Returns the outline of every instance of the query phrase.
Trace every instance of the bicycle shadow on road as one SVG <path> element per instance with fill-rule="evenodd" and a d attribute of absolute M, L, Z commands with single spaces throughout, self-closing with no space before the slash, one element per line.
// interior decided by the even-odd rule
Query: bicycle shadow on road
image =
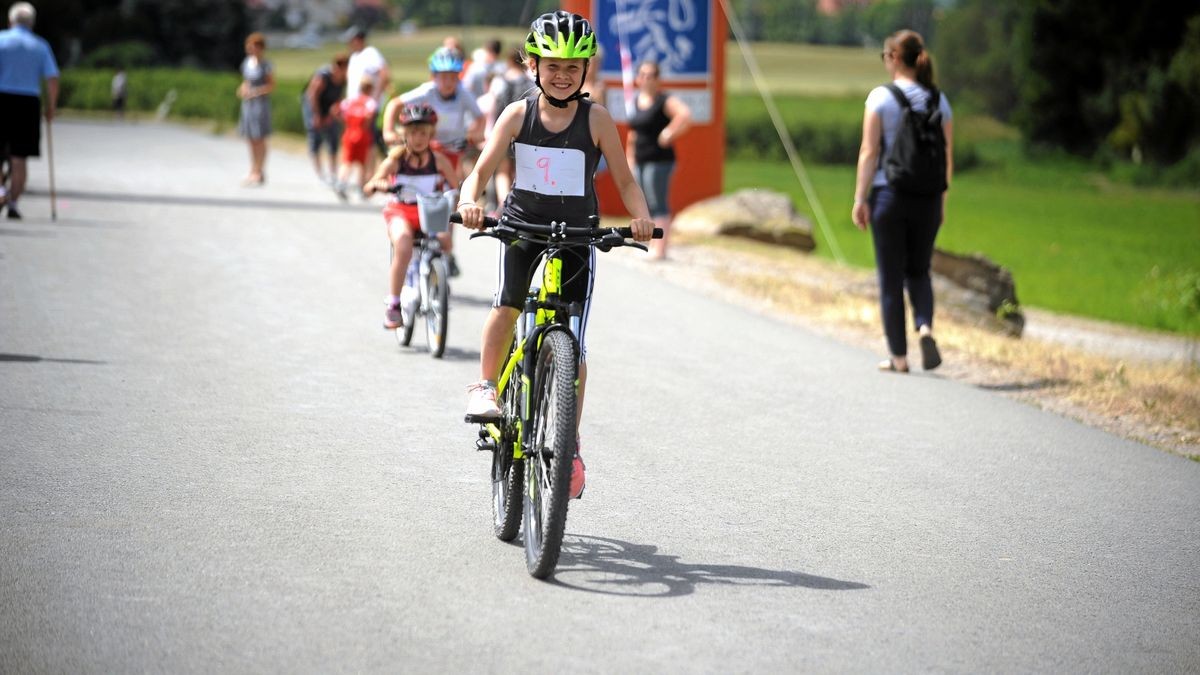
<path fill-rule="evenodd" d="M 560 559 L 552 581 L 558 585 L 585 592 L 625 596 L 672 597 L 692 594 L 700 584 L 803 588 L 832 591 L 869 589 L 870 585 L 784 570 L 772 570 L 739 565 L 686 564 L 676 556 L 659 553 L 657 546 L 631 543 L 609 538 L 568 534 L 564 540 Z"/>
<path fill-rule="evenodd" d="M 480 352 L 477 350 L 466 349 L 455 347 L 446 347 L 441 358 L 445 361 L 452 361 L 477 362 L 480 358 Z M 406 355 L 418 355 L 427 358 L 429 357 L 429 351 L 427 347 L 419 345 L 415 347 L 405 347 L 401 348 Z"/>
<path fill-rule="evenodd" d="M 484 298 L 466 294 L 459 294 L 452 291 L 451 300 L 452 306 L 457 305 L 489 309 L 493 307 L 493 299 L 490 297 Z"/>
<path fill-rule="evenodd" d="M 49 363 L 77 364 L 90 365 L 108 365 L 105 361 L 82 359 L 44 357 L 37 355 L 20 354 L 0 353 L 0 363 L 4 362 L 27 363 L 40 363 L 44 362 Z"/>
<path fill-rule="evenodd" d="M 173 205 L 178 206 L 213 207 L 316 211 L 325 211 L 342 213 L 353 212 L 377 212 L 380 207 L 370 204 L 347 204 L 336 201 L 322 202 L 299 201 L 294 199 L 251 197 L 227 197 L 213 196 L 107 192 L 79 190 L 67 190 L 57 192 L 56 198 L 84 201 Z M 45 192 L 27 191 L 27 195 L 45 196 Z"/>

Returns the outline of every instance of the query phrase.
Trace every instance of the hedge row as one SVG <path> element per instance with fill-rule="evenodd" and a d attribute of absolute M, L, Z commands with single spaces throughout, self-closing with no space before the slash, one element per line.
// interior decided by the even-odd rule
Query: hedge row
<path fill-rule="evenodd" d="M 169 117 L 185 119 L 212 119 L 219 127 L 236 126 L 239 115 L 240 103 L 235 94 L 241 80 L 236 73 L 175 69 L 134 69 L 127 72 L 127 111 L 155 112 L 175 92 L 169 110 Z M 83 110 L 111 110 L 111 88 L 112 70 L 71 69 L 63 72 L 60 78 L 60 107 Z M 281 80 L 272 96 L 272 112 L 273 128 L 277 131 L 304 133 L 303 123 L 299 107 L 299 96 L 306 82 Z"/>
<path fill-rule="evenodd" d="M 239 81 L 237 74 L 175 69 L 135 69 L 128 72 L 127 108 L 132 111 L 155 112 L 173 90 L 175 95 L 170 111 L 170 117 L 213 119 L 219 126 L 236 125 L 240 104 L 235 94 Z M 806 160 L 825 164 L 853 164 L 857 161 L 862 121 L 862 99 L 785 97 L 777 100 L 781 115 L 795 145 Z M 730 156 L 786 160 L 786 155 L 763 101 L 755 95 L 732 95 L 727 98 L 726 124 L 727 148 Z M 111 109 L 111 70 L 72 69 L 64 72 L 61 78 L 60 107 L 88 110 Z M 280 80 L 272 97 L 273 126 L 276 131 L 304 133 L 298 97 L 306 82 Z M 955 150 L 956 170 L 966 169 L 978 162 L 972 144 L 957 142 Z"/>

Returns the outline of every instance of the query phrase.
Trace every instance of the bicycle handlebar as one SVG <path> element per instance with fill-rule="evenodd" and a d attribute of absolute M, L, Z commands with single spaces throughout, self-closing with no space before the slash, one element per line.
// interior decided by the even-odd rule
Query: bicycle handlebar
<path fill-rule="evenodd" d="M 633 237 L 632 227 L 609 228 L 585 226 L 569 226 L 561 224 L 545 224 L 527 223 L 504 217 L 500 219 L 484 216 L 483 222 L 485 230 L 494 230 L 501 227 L 508 228 L 518 233 L 525 233 L 553 239 L 602 239 L 613 234 L 619 235 L 621 239 L 628 239 Z M 456 211 L 450 215 L 450 222 L 462 225 L 462 215 Z M 664 235 L 662 228 L 653 228 L 652 239 L 661 239 Z M 485 236 L 495 236 L 485 232 L 479 232 Z"/>

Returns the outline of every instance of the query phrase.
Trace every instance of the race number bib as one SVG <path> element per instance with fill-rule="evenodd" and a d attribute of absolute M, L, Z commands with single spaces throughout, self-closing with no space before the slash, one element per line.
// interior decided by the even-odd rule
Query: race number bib
<path fill-rule="evenodd" d="M 402 174 L 395 176 L 394 184 L 404 186 L 397 196 L 400 201 L 407 203 L 415 203 L 417 195 L 431 194 L 435 192 L 440 176 L 435 174 L 423 175 L 407 175 Z"/>
<path fill-rule="evenodd" d="M 582 150 L 567 148 L 551 148 L 515 143 L 516 171 L 515 188 L 551 196 L 584 196 L 586 155 Z"/>

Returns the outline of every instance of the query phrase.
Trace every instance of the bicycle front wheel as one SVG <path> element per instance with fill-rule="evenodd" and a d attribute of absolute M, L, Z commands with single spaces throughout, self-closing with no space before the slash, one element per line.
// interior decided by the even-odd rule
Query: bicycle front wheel
<path fill-rule="evenodd" d="M 524 539 L 528 572 L 537 579 L 546 578 L 553 572 L 558 560 L 565 528 L 569 497 L 569 486 L 576 441 L 576 395 L 577 359 L 573 341 L 565 331 L 554 330 L 544 335 L 538 356 L 533 387 L 535 412 L 525 458 Z"/>
<path fill-rule="evenodd" d="M 428 307 L 425 315 L 427 340 L 431 356 L 435 358 L 441 358 L 445 352 L 448 323 L 449 295 L 449 277 L 447 265 L 444 257 L 437 257 L 430 261 L 430 267 L 427 290 L 428 298 Z"/>

